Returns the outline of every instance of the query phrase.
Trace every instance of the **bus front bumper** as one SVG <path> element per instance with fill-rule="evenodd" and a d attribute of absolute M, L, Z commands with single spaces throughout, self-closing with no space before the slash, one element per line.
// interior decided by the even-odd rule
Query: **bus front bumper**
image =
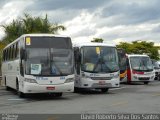
<path fill-rule="evenodd" d="M 74 82 L 66 83 L 55 85 L 42 85 L 35 83 L 29 83 L 25 82 L 24 84 L 23 91 L 21 92 L 26 93 L 52 93 L 67 92 L 73 92 L 74 90 Z"/>
<path fill-rule="evenodd" d="M 83 88 L 93 89 L 96 88 L 115 88 L 119 87 L 120 83 L 120 82 L 119 78 L 110 80 L 93 80 L 89 78 L 85 79 L 82 78 L 81 81 L 81 85 L 78 87 Z"/>
<path fill-rule="evenodd" d="M 148 81 L 149 82 L 154 81 L 155 75 L 144 76 L 142 75 L 133 75 L 132 78 L 132 82 L 143 82 Z"/>

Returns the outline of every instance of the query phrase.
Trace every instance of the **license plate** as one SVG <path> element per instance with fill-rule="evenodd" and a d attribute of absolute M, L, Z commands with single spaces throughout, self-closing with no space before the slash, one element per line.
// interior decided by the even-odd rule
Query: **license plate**
<path fill-rule="evenodd" d="M 144 75 L 150 75 L 152 73 L 148 72 L 144 72 Z"/>
<path fill-rule="evenodd" d="M 105 81 L 99 81 L 99 85 L 104 85 L 105 83 Z"/>
<path fill-rule="evenodd" d="M 55 90 L 55 87 L 46 87 L 47 90 Z"/>

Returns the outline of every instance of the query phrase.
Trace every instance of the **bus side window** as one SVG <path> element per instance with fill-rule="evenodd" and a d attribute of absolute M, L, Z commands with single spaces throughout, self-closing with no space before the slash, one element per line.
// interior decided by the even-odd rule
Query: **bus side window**
<path fill-rule="evenodd" d="M 15 52 L 15 58 L 19 58 L 19 42 L 16 43 Z"/>
<path fill-rule="evenodd" d="M 16 42 L 15 45 L 15 54 L 14 55 L 16 59 L 17 57 L 17 46 L 18 42 Z"/>
<path fill-rule="evenodd" d="M 2 58 L 3 56 L 2 60 L 5 61 L 5 49 L 3 52 L 3 55 Z"/>
<path fill-rule="evenodd" d="M 5 58 L 6 62 L 8 59 L 8 49 L 6 49 L 6 53 Z"/>
<path fill-rule="evenodd" d="M 9 56 L 8 57 L 10 61 L 11 59 L 11 45 L 9 48 L 8 54 Z"/>
<path fill-rule="evenodd" d="M 14 60 L 14 45 L 12 45 L 11 50 L 11 59 Z"/>

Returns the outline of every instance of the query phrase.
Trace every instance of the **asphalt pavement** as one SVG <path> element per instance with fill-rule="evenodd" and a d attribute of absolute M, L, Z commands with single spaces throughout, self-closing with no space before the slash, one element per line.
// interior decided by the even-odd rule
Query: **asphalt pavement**
<path fill-rule="evenodd" d="M 151 83 L 150 82 L 147 86 L 141 83 L 136 83 L 129 85 L 125 84 L 121 84 L 120 88 L 111 89 L 106 93 L 100 93 L 102 92 L 96 90 L 90 91 L 83 91 L 80 93 L 64 93 L 62 97 L 59 98 L 55 97 L 51 94 L 38 94 L 28 95 L 27 98 L 19 98 L 14 90 L 6 91 L 4 87 L 0 87 L 0 113 L 18 113 L 24 114 L 22 113 L 29 114 L 74 114 L 101 113 L 154 113 L 160 113 L 160 81 L 155 81 Z"/>

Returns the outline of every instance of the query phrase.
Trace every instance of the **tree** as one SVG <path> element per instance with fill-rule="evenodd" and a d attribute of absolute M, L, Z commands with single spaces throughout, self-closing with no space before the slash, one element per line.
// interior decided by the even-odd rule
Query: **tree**
<path fill-rule="evenodd" d="M 23 18 L 17 19 L 12 21 L 10 24 L 6 25 L 2 25 L 0 26 L 4 28 L 5 36 L 0 43 L 0 60 L 1 62 L 2 54 L 2 49 L 8 44 L 13 41 L 17 38 L 21 36 L 22 34 L 37 33 L 58 33 L 59 30 L 63 30 L 67 29 L 62 25 L 57 24 L 59 23 L 54 23 L 54 24 L 49 21 L 47 16 L 46 14 L 45 18 L 39 17 L 33 17 L 30 15 L 25 13 Z M 0 61 L 0 65 L 1 67 L 1 63 Z"/>
<path fill-rule="evenodd" d="M 155 46 L 154 48 L 154 43 L 152 42 L 140 41 L 142 42 L 138 41 L 133 41 L 132 43 L 122 42 L 118 45 L 117 46 L 118 48 L 122 48 L 129 54 L 133 53 L 136 54 L 145 54 L 149 55 L 152 59 L 159 59 L 158 57 L 159 53 L 158 55 L 158 50 Z"/>
<path fill-rule="evenodd" d="M 59 30 L 63 30 L 67 29 L 62 25 L 57 24 L 59 23 L 54 23 L 54 24 L 50 22 L 49 21 L 47 16 L 46 14 L 45 18 L 39 17 L 33 17 L 30 15 L 25 13 L 23 18 L 17 19 L 12 21 L 10 24 L 6 25 L 2 25 L 2 26 L 4 29 L 6 35 L 3 39 L 2 41 L 6 42 L 4 43 L 9 43 L 11 42 L 23 34 L 36 33 L 54 33 L 52 34 L 58 33 Z"/>
<path fill-rule="evenodd" d="M 0 69 L 1 67 L 2 55 L 3 48 L 7 45 L 1 41 L 0 42 Z M 0 70 L 0 76 L 1 74 L 1 68 Z"/>
<path fill-rule="evenodd" d="M 103 43 L 104 40 L 101 38 L 92 38 L 94 39 L 90 42 L 96 42 Z"/>

